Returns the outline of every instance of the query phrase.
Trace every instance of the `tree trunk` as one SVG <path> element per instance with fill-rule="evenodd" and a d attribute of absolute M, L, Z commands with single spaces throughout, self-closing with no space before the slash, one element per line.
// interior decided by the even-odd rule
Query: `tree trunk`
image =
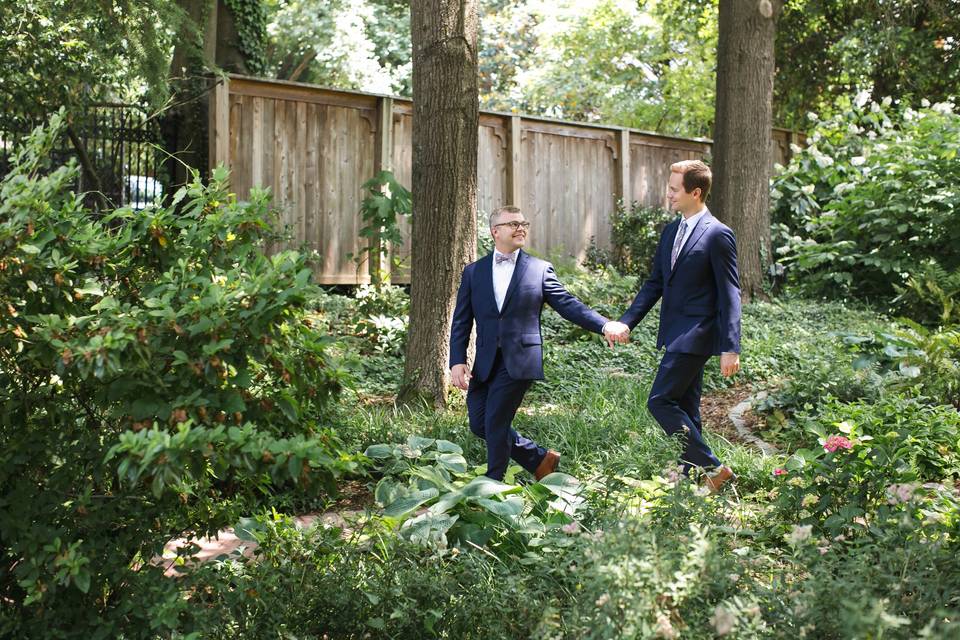
<path fill-rule="evenodd" d="M 172 196 L 176 189 L 191 180 L 190 167 L 205 171 L 207 164 L 207 118 L 208 102 L 206 92 L 212 84 L 207 76 L 216 66 L 218 0 L 177 0 L 177 4 L 183 12 L 184 18 L 179 27 L 170 68 L 170 83 L 173 105 L 164 115 L 161 121 L 161 130 L 165 148 L 173 155 L 165 162 L 169 176 L 167 196 Z"/>
<path fill-rule="evenodd" d="M 399 395 L 400 402 L 425 401 L 435 406 L 445 406 L 446 398 L 450 322 L 462 268 L 474 259 L 476 240 L 476 208 L 479 99 L 477 43 L 479 22 L 477 0 L 412 0 L 411 5 L 411 30 L 413 49 L 413 138 L 411 303 L 404 376 Z"/>
<path fill-rule="evenodd" d="M 772 101 L 776 23 L 782 7 L 782 0 L 721 0 L 719 4 L 719 33 L 717 57 L 716 113 L 712 155 L 713 161 L 714 187 L 710 205 L 711 211 L 732 228 L 737 237 L 739 269 L 743 299 L 747 301 L 755 297 L 764 297 L 764 271 L 772 263 L 769 206 L 769 183 L 771 175 Z"/>
<path fill-rule="evenodd" d="M 175 106 L 164 115 L 161 128 L 166 149 L 171 150 L 175 157 L 168 160 L 167 164 L 170 181 L 169 195 L 192 179 L 190 169 L 196 169 L 205 176 L 208 162 L 208 123 L 209 93 L 216 83 L 209 75 L 215 70 L 244 74 L 248 72 L 245 58 L 240 46 L 235 17 L 229 5 L 222 0 L 176 0 L 185 17 L 179 28 L 170 69 L 170 84 Z"/>

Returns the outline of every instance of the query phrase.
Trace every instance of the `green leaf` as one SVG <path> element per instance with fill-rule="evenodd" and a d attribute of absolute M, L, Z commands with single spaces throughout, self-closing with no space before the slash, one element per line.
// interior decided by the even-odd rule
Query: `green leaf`
<path fill-rule="evenodd" d="M 372 445 L 367 448 L 364 453 L 367 457 L 379 459 L 388 458 L 392 456 L 394 447 L 393 445 L 383 444 L 375 444 L 377 445 Z"/>
<path fill-rule="evenodd" d="M 88 593 L 91 582 L 91 576 L 90 572 L 82 568 L 73 578 L 74 583 L 81 592 L 85 594 Z"/>
<path fill-rule="evenodd" d="M 520 515 L 523 512 L 526 505 L 524 500 L 518 496 L 513 496 L 503 501 L 484 498 L 478 499 L 476 502 L 481 505 L 488 511 L 502 517 L 511 517 Z"/>
<path fill-rule="evenodd" d="M 447 440 L 437 439 L 435 443 L 437 451 L 441 453 L 445 453 L 462 454 L 463 452 L 460 446 Z"/>
<path fill-rule="evenodd" d="M 433 487 L 422 491 L 418 491 L 399 499 L 388 505 L 384 511 L 384 516 L 392 518 L 401 518 L 420 507 L 423 504 L 439 495 L 439 491 Z"/>
<path fill-rule="evenodd" d="M 277 402 L 277 405 L 288 420 L 295 423 L 299 419 L 297 402 L 293 397 L 285 393 Z"/>
<path fill-rule="evenodd" d="M 437 461 L 444 467 L 456 473 L 465 473 L 468 467 L 466 459 L 462 455 L 450 453 L 438 456 Z"/>
<path fill-rule="evenodd" d="M 478 476 L 472 480 L 465 486 L 461 490 L 465 496 L 475 498 L 481 498 L 518 490 L 519 487 L 502 483 L 494 480 L 486 476 Z"/>

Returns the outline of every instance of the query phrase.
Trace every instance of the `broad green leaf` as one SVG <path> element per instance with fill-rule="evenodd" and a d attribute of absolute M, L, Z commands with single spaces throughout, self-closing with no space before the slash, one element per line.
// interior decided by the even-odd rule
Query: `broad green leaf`
<path fill-rule="evenodd" d="M 432 488 L 425 490 L 416 492 L 395 501 L 386 507 L 384 511 L 384 516 L 392 518 L 400 518 L 415 510 L 428 501 L 438 496 L 440 492 L 436 489 Z"/>

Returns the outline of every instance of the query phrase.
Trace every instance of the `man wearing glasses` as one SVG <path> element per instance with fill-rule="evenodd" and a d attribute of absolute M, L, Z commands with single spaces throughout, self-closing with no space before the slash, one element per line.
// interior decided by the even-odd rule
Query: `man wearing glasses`
<path fill-rule="evenodd" d="M 491 214 L 489 222 L 496 250 L 464 268 L 452 321 L 450 348 L 450 372 L 453 385 L 467 391 L 467 405 L 471 432 L 487 441 L 487 477 L 502 481 L 511 458 L 538 480 L 556 471 L 560 458 L 559 452 L 545 449 L 512 429 L 512 421 L 532 381 L 543 379 L 540 314 L 545 301 L 567 320 L 595 333 L 602 333 L 610 345 L 628 340 L 629 328 L 624 324 L 604 318 L 566 291 L 558 280 L 551 264 L 523 252 L 530 224 L 517 207 L 505 206 Z M 474 321 L 477 328 L 476 355 L 472 370 L 467 366 L 467 348 Z"/>

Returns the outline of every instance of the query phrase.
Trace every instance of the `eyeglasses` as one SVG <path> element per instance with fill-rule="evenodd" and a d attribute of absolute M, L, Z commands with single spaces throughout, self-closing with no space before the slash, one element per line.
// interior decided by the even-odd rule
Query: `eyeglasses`
<path fill-rule="evenodd" d="M 504 226 L 508 226 L 514 231 L 521 229 L 525 231 L 529 230 L 531 223 L 528 221 L 512 221 L 494 225 L 494 227 Z"/>

